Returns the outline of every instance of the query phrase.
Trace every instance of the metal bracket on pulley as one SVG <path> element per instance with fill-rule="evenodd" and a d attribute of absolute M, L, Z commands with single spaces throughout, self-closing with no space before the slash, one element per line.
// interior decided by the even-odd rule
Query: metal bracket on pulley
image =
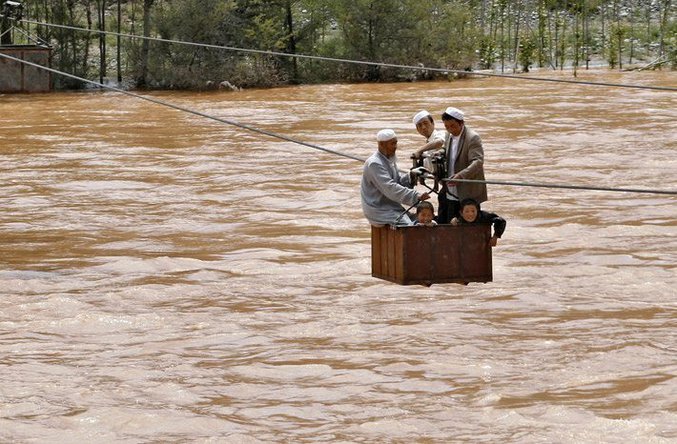
<path fill-rule="evenodd" d="M 2 3 L 2 7 L 0 15 L 1 16 L 6 19 L 9 19 L 17 21 L 21 20 L 23 16 L 23 4 L 19 2 L 11 0 L 6 0 Z"/>

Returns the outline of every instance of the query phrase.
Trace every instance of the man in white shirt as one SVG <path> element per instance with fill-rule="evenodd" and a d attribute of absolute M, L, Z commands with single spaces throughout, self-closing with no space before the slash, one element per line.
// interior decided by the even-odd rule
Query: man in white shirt
<path fill-rule="evenodd" d="M 443 152 L 443 148 L 445 139 L 445 132 L 442 130 L 436 130 L 433 117 L 427 110 L 422 110 L 415 114 L 412 120 L 416 128 L 417 132 L 425 138 L 426 143 L 412 154 L 412 158 L 417 159 L 423 159 L 422 165 L 429 171 L 433 172 L 435 169 L 430 156 L 435 154 L 439 150 Z M 446 208 L 446 193 L 441 190 L 438 194 L 438 208 Z M 439 216 L 436 218 L 439 220 Z"/>
<path fill-rule="evenodd" d="M 399 172 L 396 162 L 397 137 L 393 129 L 384 129 L 377 133 L 378 150 L 367 159 L 364 165 L 361 186 L 361 202 L 364 215 L 372 225 L 377 226 L 402 224 L 412 226 L 413 222 L 401 204 L 413 205 L 420 201 L 429 199 L 429 193 L 420 193 L 413 189 L 417 179 L 412 174 Z"/>
<path fill-rule="evenodd" d="M 445 136 L 444 132 L 441 130 L 436 130 L 432 115 L 427 110 L 421 110 L 412 119 L 418 133 L 424 137 L 426 141 L 425 145 L 424 145 L 413 153 L 413 158 L 420 158 L 427 152 L 431 150 L 442 149 L 444 144 Z"/>

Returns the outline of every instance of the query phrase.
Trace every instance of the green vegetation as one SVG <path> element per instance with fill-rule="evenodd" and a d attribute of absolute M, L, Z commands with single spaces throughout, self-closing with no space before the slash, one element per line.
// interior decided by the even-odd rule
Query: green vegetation
<path fill-rule="evenodd" d="M 674 3 L 669 0 L 264 0 L 25 0 L 25 18 L 33 21 L 247 49 L 459 70 L 494 69 L 503 72 L 525 72 L 537 67 L 549 69 L 584 69 L 596 64 L 620 70 L 630 65 L 675 68 L 677 64 L 677 28 Z M 53 67 L 83 77 L 117 81 L 129 87 L 194 89 L 217 88 L 224 80 L 240 87 L 253 87 L 300 83 L 413 80 L 444 75 L 435 72 L 353 64 L 151 41 L 30 24 L 28 31 L 54 46 Z M 60 78 L 58 87 L 78 87 L 77 83 Z"/>

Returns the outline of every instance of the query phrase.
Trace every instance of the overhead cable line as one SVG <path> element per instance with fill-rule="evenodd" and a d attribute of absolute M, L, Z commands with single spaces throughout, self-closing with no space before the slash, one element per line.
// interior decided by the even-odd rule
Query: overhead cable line
<path fill-rule="evenodd" d="M 593 191 L 607 191 L 616 192 L 639 193 L 673 195 L 677 195 L 677 191 L 664 190 L 646 189 L 624 188 L 598 187 L 588 186 L 581 186 L 561 184 L 552 184 L 538 183 L 486 180 L 456 179 L 452 182 L 473 183 L 479 183 L 526 187 L 566 189 Z"/>
<path fill-rule="evenodd" d="M 20 22 L 37 25 L 86 32 L 112 35 L 130 38 L 161 42 L 232 51 L 295 58 L 328 61 L 344 63 L 423 71 L 439 72 L 447 74 L 452 73 L 467 75 L 516 79 L 530 81 L 575 84 L 580 85 L 599 86 L 625 88 L 667 91 L 677 91 L 677 87 L 636 85 L 561 79 L 555 79 L 539 77 L 528 77 L 516 75 L 479 72 L 461 70 L 397 64 L 357 60 L 301 54 L 294 54 L 264 50 L 251 49 L 178 40 L 143 36 L 125 33 L 120 33 L 63 25 L 53 24 L 22 19 Z"/>
<path fill-rule="evenodd" d="M 306 142 L 227 119 L 214 116 L 179 105 L 135 93 L 111 86 L 103 84 L 71 74 L 7 55 L 0 52 L 0 58 L 4 58 L 50 72 L 59 75 L 77 80 L 105 89 L 111 90 L 128 96 L 147 101 L 174 109 L 230 125 L 250 131 L 304 146 L 364 163 L 366 159 Z M 545 188 L 555 188 L 600 191 L 677 195 L 677 191 L 621 188 L 607 188 L 552 184 L 544 184 L 521 182 L 509 182 L 486 180 L 482 181 L 474 180 L 459 179 L 458 182 L 469 182 Z"/>

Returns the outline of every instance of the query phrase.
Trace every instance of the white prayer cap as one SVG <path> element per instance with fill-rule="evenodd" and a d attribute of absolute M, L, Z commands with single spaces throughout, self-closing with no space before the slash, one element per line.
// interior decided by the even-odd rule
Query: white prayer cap
<path fill-rule="evenodd" d="M 429 116 L 430 116 L 430 113 L 426 110 L 422 110 L 416 114 L 413 118 L 412 120 L 415 126 L 416 125 L 420 122 L 420 121 Z"/>
<path fill-rule="evenodd" d="M 455 119 L 462 121 L 464 120 L 464 113 L 460 110 L 456 108 L 452 107 L 448 107 L 445 111 L 445 114 L 447 114 Z"/>
<path fill-rule="evenodd" d="M 397 137 L 395 132 L 391 129 L 382 129 L 384 130 L 380 130 L 377 134 L 377 141 L 381 142 L 382 141 L 387 141 L 393 139 Z"/>

